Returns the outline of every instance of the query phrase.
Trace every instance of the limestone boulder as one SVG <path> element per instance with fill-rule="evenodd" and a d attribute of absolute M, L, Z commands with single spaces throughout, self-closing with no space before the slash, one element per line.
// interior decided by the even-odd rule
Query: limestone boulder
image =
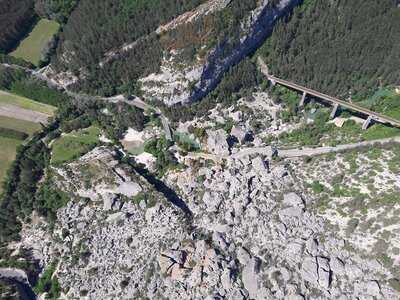
<path fill-rule="evenodd" d="M 208 138 L 207 139 L 207 147 L 209 151 L 215 154 L 220 155 L 229 155 L 229 147 L 227 139 L 228 138 L 227 133 L 222 129 L 221 129 L 214 131 L 208 130 L 207 133 Z"/>
<path fill-rule="evenodd" d="M 250 299 L 256 299 L 257 297 L 259 287 L 258 282 L 258 274 L 260 270 L 261 262 L 258 258 L 254 257 L 248 261 L 243 270 L 242 277 L 243 284 L 246 290 L 248 291 Z"/>
<path fill-rule="evenodd" d="M 245 127 L 241 126 L 233 126 L 231 130 L 230 135 L 236 139 L 240 144 L 242 144 L 249 140 L 251 135 L 250 133 Z"/>

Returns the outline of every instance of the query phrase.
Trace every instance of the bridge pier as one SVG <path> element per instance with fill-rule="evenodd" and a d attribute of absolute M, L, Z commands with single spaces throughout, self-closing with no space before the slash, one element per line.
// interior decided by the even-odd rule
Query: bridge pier
<path fill-rule="evenodd" d="M 305 101 L 307 94 L 304 90 L 300 103 L 299 104 L 300 107 L 304 107 Z"/>
<path fill-rule="evenodd" d="M 363 130 L 367 130 L 370 125 L 372 121 L 373 120 L 371 116 L 368 116 L 368 117 L 363 124 L 362 128 Z"/>
<path fill-rule="evenodd" d="M 330 119 L 334 119 L 337 113 L 338 107 L 339 109 L 339 104 L 335 104 L 330 115 Z"/>

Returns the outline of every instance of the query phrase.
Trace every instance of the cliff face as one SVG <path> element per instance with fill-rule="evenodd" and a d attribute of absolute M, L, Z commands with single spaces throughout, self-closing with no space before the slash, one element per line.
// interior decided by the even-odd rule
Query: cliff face
<path fill-rule="evenodd" d="M 228 40 L 215 49 L 209 57 L 207 62 L 204 67 L 200 81 L 196 87 L 195 91 L 191 95 L 189 101 L 195 101 L 203 97 L 212 90 L 213 90 L 221 79 L 224 72 L 234 65 L 238 63 L 246 56 L 250 54 L 260 47 L 265 40 L 272 32 L 275 22 L 281 17 L 287 14 L 297 5 L 302 1 L 299 0 L 283 0 L 275 9 L 268 6 L 268 1 L 263 1 L 263 4 L 258 7 L 256 11 L 252 12 L 252 16 L 249 17 L 249 25 L 246 34 L 240 39 L 240 43 L 233 48 L 227 56 L 224 48 L 232 42 Z"/>
<path fill-rule="evenodd" d="M 143 92 L 149 97 L 157 97 L 169 105 L 180 103 L 188 103 L 199 100 L 214 89 L 228 69 L 259 48 L 272 31 L 275 23 L 280 18 L 288 14 L 296 5 L 300 4 L 301 0 L 283 0 L 273 7 L 268 0 L 265 0 L 255 6 L 256 8 L 248 12 L 240 21 L 239 30 L 236 34 L 216 37 L 216 33 L 210 28 L 218 26 L 219 19 L 229 7 L 232 1 L 223 1 L 212 10 L 205 9 L 201 17 L 198 12 L 195 18 L 186 18 L 178 25 L 176 21 L 172 23 L 175 32 L 171 34 L 165 34 L 161 38 L 164 42 L 166 49 L 160 72 L 141 79 Z M 180 58 L 179 64 L 174 62 L 188 51 L 194 59 L 183 65 Z M 193 44 L 184 40 L 191 36 Z M 215 46 L 210 46 L 215 40 Z"/>

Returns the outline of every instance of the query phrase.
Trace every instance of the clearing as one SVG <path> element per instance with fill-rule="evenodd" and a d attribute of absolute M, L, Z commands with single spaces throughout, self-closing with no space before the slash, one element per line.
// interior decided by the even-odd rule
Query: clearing
<path fill-rule="evenodd" d="M 42 113 L 50 116 L 54 114 L 56 107 L 41 103 L 32 100 L 24 97 L 13 94 L 3 91 L 0 90 L 0 105 L 5 104 L 11 105 L 19 107 L 23 109 L 29 110 Z"/>
<path fill-rule="evenodd" d="M 7 173 L 7 171 L 15 158 L 17 147 L 24 142 L 23 141 L 11 138 L 8 138 L 0 136 L 0 194 L 2 191 L 2 183 Z M 0 128 L 4 128 L 16 130 L 21 132 L 25 132 L 31 136 L 34 132 L 39 130 L 41 126 L 39 124 L 7 117 L 0 116 Z"/>
<path fill-rule="evenodd" d="M 45 19 L 41 19 L 36 25 L 33 29 L 31 33 L 23 40 L 21 42 L 17 49 L 9 54 L 15 57 L 24 59 L 32 63 L 37 67 L 42 57 L 42 51 L 52 38 L 58 31 L 60 26 L 57 22 Z"/>
<path fill-rule="evenodd" d="M 6 175 L 8 170 L 12 163 L 15 158 L 16 152 L 17 147 L 23 142 L 15 139 L 5 138 L 0 136 L 1 153 L 0 160 L 0 182 L 2 183 Z M 2 184 L 0 186 L 0 194 L 2 191 Z"/>
<path fill-rule="evenodd" d="M 74 160 L 80 157 L 91 150 L 99 144 L 100 130 L 99 128 L 92 126 L 91 127 L 77 131 L 66 134 L 62 136 L 53 143 L 52 148 L 52 153 L 51 164 L 57 165 Z"/>
<path fill-rule="evenodd" d="M 4 128 L 18 130 L 16 131 L 24 132 L 30 135 L 39 130 L 41 127 L 39 124 L 32 122 L 17 119 L 4 116 L 0 116 L 0 128 Z"/>

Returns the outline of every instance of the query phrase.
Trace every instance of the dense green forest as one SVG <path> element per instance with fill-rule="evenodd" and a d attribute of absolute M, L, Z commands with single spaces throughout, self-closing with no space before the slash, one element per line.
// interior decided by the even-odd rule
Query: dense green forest
<path fill-rule="evenodd" d="M 0 63 L 9 64 L 19 65 L 28 68 L 34 68 L 34 66 L 32 63 L 28 62 L 23 59 L 19 58 L 16 58 L 12 56 L 0 53 Z"/>
<path fill-rule="evenodd" d="M 61 24 L 66 22 L 73 9 L 74 9 L 78 2 L 78 0 L 35 0 L 35 11 L 42 17 L 55 20 Z"/>
<path fill-rule="evenodd" d="M 17 1 L 11 0 L 0 0 L 0 52 L 4 53 L 14 48 L 23 36 L 28 33 L 32 26 L 35 21 L 35 14 L 33 8 L 34 4 L 33 0 L 21 0 Z"/>
<path fill-rule="evenodd" d="M 345 98 L 351 95 L 355 98 L 360 98 L 371 93 L 380 86 L 392 84 L 400 84 L 400 9 L 396 0 L 350 0 L 336 1 L 312 0 L 295 9 L 291 17 L 279 22 L 271 36 L 259 52 L 265 58 L 273 74 L 322 91 L 329 94 Z"/>

